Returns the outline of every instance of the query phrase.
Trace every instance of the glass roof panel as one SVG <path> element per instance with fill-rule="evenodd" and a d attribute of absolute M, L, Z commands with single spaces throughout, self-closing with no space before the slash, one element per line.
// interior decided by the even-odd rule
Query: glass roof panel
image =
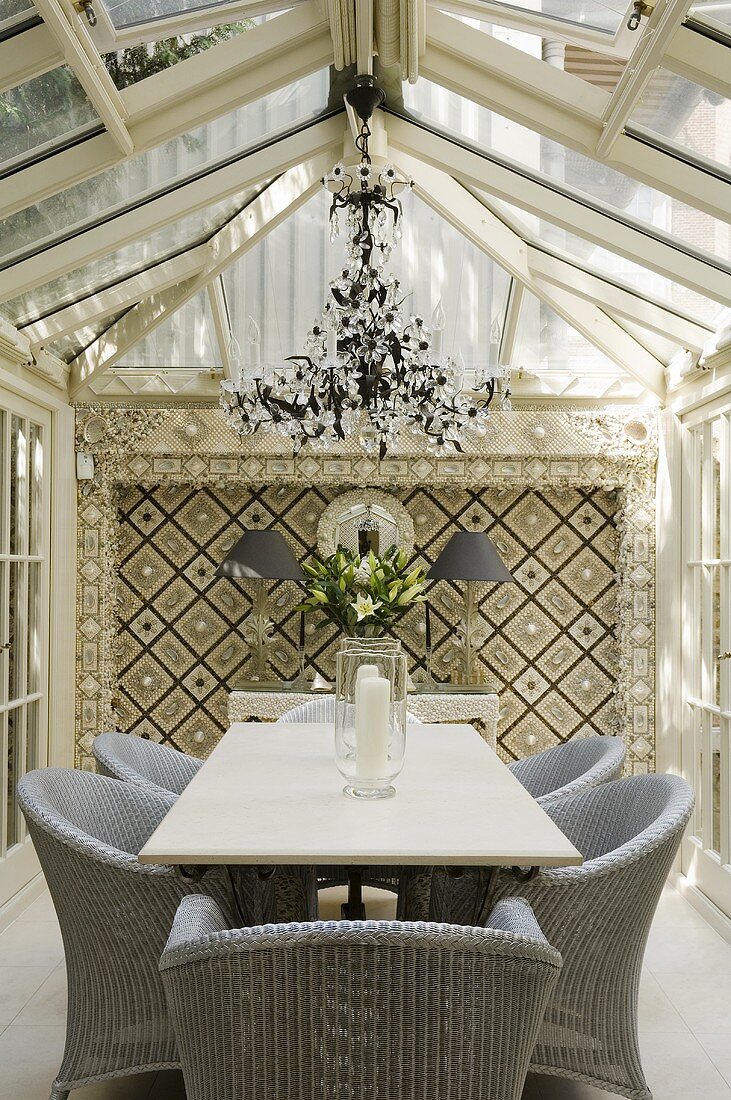
<path fill-rule="evenodd" d="M 405 86 L 405 102 L 407 110 L 414 118 L 442 131 L 453 140 L 456 133 L 464 143 L 484 151 L 502 162 L 511 163 L 539 179 L 549 180 L 559 189 L 596 202 L 613 215 L 643 227 L 668 235 L 681 245 L 714 260 L 731 261 L 731 226 L 583 155 L 422 78 L 417 84 Z"/>
<path fill-rule="evenodd" d="M 85 326 L 46 345 L 47 350 L 61 359 L 70 362 L 75 358 L 112 325 L 123 316 L 127 309 L 105 317 L 93 325 Z"/>
<path fill-rule="evenodd" d="M 103 56 L 104 63 L 116 87 L 122 90 L 222 42 L 242 34 L 261 21 L 259 17 L 220 26 L 215 26 L 186 34 L 146 41 Z"/>
<path fill-rule="evenodd" d="M 60 238 L 112 217 L 180 184 L 187 179 L 205 174 L 216 166 L 237 159 L 275 133 L 282 133 L 310 119 L 326 106 L 329 82 L 327 70 L 322 70 L 146 152 L 135 156 L 5 219 L 0 240 L 0 267 L 15 262 Z"/>
<path fill-rule="evenodd" d="M 64 65 L 34 78 L 0 94 L 0 168 L 6 171 L 51 150 L 56 150 L 70 144 L 101 126 L 99 118 L 72 70 Z"/>
<path fill-rule="evenodd" d="M 731 101 L 717 93 L 661 68 L 655 71 L 638 105 L 632 113 L 631 123 L 672 142 L 675 146 L 695 159 L 715 163 L 727 170 L 731 167 Z"/>
<path fill-rule="evenodd" d="M 529 0 L 522 2 L 515 0 L 502 0 L 502 6 L 518 9 L 527 13 L 535 13 L 578 25 L 614 33 L 620 27 L 626 6 L 619 0 L 563 0 Z M 501 6 L 500 0 L 496 6 Z"/>
<path fill-rule="evenodd" d="M 515 354 L 513 358 L 513 369 L 564 371 L 579 374 L 594 371 L 622 374 L 621 369 L 577 331 L 566 323 L 555 311 L 526 290 L 522 301 Z"/>
<path fill-rule="evenodd" d="M 204 369 L 221 365 L 221 357 L 216 341 L 214 326 L 206 292 L 200 292 L 119 359 L 115 366 L 148 370 L 177 369 Z"/>
<path fill-rule="evenodd" d="M 640 291 L 644 296 L 714 328 L 723 308 L 721 303 L 702 296 L 692 290 L 614 252 L 542 220 L 512 205 L 488 195 L 483 195 L 483 200 L 508 222 L 521 235 L 554 253 L 579 262 L 581 267 L 630 289 Z"/>
<path fill-rule="evenodd" d="M 330 244 L 328 219 L 329 199 L 323 190 L 224 273 L 224 285 L 234 334 L 246 360 L 248 319 L 251 315 L 260 327 L 262 364 L 281 364 L 286 356 L 301 353 L 306 335 L 325 305 L 328 284 L 344 264 L 344 236 Z M 406 318 L 413 311 L 429 319 L 440 298 L 447 318 L 443 341 L 444 353 L 462 356 L 467 368 L 488 363 L 491 328 L 496 321 L 502 327 L 509 285 L 508 274 L 412 194 L 404 199 L 403 236 L 386 268 L 399 278 L 406 299 L 402 308 Z"/>
<path fill-rule="evenodd" d="M 240 194 L 189 216 L 148 236 L 22 294 L 0 306 L 0 311 L 15 325 L 25 325 L 78 300 L 85 298 L 134 274 L 205 241 L 243 207 L 254 192 Z"/>
<path fill-rule="evenodd" d="M 34 5 L 28 0 L 0 0 L 0 38 L 5 32 L 13 33 L 12 28 L 18 24 L 22 23 L 36 16 Z"/>
<path fill-rule="evenodd" d="M 715 22 L 731 26 L 731 0 L 703 0 L 699 3 L 692 6 L 690 10 L 690 15 L 701 17 L 707 16 Z"/>
<path fill-rule="evenodd" d="M 216 9 L 230 2 L 230 0 L 179 0 L 102 0 L 115 27 L 119 29 L 141 23 L 146 23 L 182 14 L 188 14 L 194 12 L 210 12 L 214 23 Z"/>

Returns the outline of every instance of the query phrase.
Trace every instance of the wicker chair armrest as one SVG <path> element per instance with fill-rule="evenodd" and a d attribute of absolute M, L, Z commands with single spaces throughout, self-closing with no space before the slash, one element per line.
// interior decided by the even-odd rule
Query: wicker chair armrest
<path fill-rule="evenodd" d="M 193 894 L 185 897 L 180 902 L 165 948 L 166 953 L 227 930 L 229 926 L 217 902 L 209 896 L 201 894 Z"/>
<path fill-rule="evenodd" d="M 509 899 L 502 899 L 496 903 L 485 924 L 485 929 L 506 932 L 525 938 L 532 939 L 547 945 L 547 941 L 541 929 L 530 905 L 524 898 L 513 897 Z"/>

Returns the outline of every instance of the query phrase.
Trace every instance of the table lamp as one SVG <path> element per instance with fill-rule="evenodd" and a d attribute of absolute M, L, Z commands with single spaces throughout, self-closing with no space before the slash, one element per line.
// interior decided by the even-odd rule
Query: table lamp
<path fill-rule="evenodd" d="M 265 680 L 268 661 L 268 649 L 274 623 L 267 617 L 265 579 L 304 581 L 305 576 L 291 549 L 282 535 L 274 530 L 251 530 L 245 532 L 215 571 L 216 577 L 227 577 L 234 580 L 253 580 L 255 584 L 250 625 L 244 628 L 244 637 L 255 656 L 258 679 Z"/>
<path fill-rule="evenodd" d="M 473 675 L 474 599 L 474 582 L 512 582 L 513 578 L 503 562 L 489 537 L 483 532 L 459 531 L 452 536 L 427 573 L 427 580 L 465 580 L 465 674 L 467 683 L 471 684 Z"/>

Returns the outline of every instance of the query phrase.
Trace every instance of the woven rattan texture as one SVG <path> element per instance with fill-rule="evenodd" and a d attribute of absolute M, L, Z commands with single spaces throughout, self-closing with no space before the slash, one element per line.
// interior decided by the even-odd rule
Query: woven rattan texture
<path fill-rule="evenodd" d="M 77 682 L 77 759 L 91 767 L 90 744 L 100 729 L 131 729 L 205 757 L 225 727 L 227 689 L 247 669 L 247 649 L 238 633 L 251 595 L 230 582 L 214 582 L 213 570 L 243 526 L 279 526 L 301 557 L 314 547 L 319 515 L 334 496 L 357 486 L 395 492 L 413 518 L 418 552 L 431 561 L 456 527 L 491 531 L 518 582 L 481 596 L 488 634 L 483 652 L 487 679 L 501 690 L 500 750 L 508 760 L 548 747 L 579 732 L 620 732 L 628 744 L 628 768 L 637 773 L 654 767 L 654 467 L 657 449 L 654 414 L 619 409 L 602 412 L 535 410 L 495 414 L 492 433 L 461 456 L 441 461 L 415 452 L 411 440 L 380 463 L 363 456 L 350 441 L 335 455 L 278 455 L 271 437 L 253 440 L 244 452 L 212 408 L 125 409 L 99 406 L 78 409 L 78 447 L 95 456 L 95 479 L 80 486 Z M 436 673 L 444 677 L 459 660 L 454 631 L 462 608 L 458 591 L 442 581 L 432 589 Z M 274 667 L 280 675 L 293 673 L 298 624 L 293 608 L 298 592 L 290 585 L 273 586 Z M 399 626 L 415 666 L 423 659 L 423 612 L 413 611 Z M 332 631 L 307 636 L 309 656 L 326 674 L 332 670 Z"/>

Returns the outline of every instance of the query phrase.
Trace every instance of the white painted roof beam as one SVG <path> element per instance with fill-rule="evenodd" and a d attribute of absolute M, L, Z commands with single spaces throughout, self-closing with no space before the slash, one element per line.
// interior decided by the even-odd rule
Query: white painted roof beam
<path fill-rule="evenodd" d="M 343 116 L 335 116 L 277 142 L 254 151 L 235 162 L 159 196 L 119 216 L 36 253 L 0 272 L 0 303 L 146 236 L 193 213 L 272 178 L 312 156 L 326 151 L 331 158 L 337 158 L 342 152 Z"/>
<path fill-rule="evenodd" d="M 427 49 L 420 63 L 421 75 L 469 100 L 479 104 L 597 160 L 596 148 L 603 131 L 603 120 L 611 95 L 577 76 L 554 67 L 486 34 L 464 25 L 431 7 L 428 12 Z M 650 146 L 621 134 L 604 162 L 631 177 L 658 189 L 723 221 L 731 221 L 728 183 L 655 147 Z"/>
<path fill-rule="evenodd" d="M 651 236 L 609 214 L 604 214 L 523 175 L 516 169 L 495 162 L 440 135 L 431 133 L 400 117 L 388 116 L 388 133 L 390 146 L 422 160 L 457 178 L 467 186 L 484 191 L 599 245 L 627 258 L 722 304 L 731 305 L 731 275 L 673 245 Z"/>
<path fill-rule="evenodd" d="M 40 24 L 0 43 L 0 94 L 26 81 L 31 80 L 61 65 L 64 61 L 64 57 L 54 37 L 45 24 Z"/>
<path fill-rule="evenodd" d="M 596 305 L 564 290 L 536 280 L 528 265 L 528 250 L 524 241 L 488 210 L 460 184 L 445 173 L 402 153 L 397 159 L 400 167 L 412 177 L 418 196 L 449 223 L 505 269 L 527 289 L 543 300 L 560 316 L 629 375 L 641 383 L 648 390 L 664 400 L 666 390 L 663 364 L 647 351 L 625 330 Z"/>
<path fill-rule="evenodd" d="M 79 399 L 91 380 L 117 363 L 127 350 L 144 338 L 209 284 L 213 280 L 307 201 L 321 186 L 322 177 L 331 165 L 331 157 L 324 155 L 293 168 L 278 178 L 244 210 L 214 235 L 208 243 L 209 260 L 202 274 L 179 287 L 174 287 L 139 303 L 71 363 L 70 395 Z"/>
<path fill-rule="evenodd" d="M 128 115 L 128 128 L 136 152 L 142 152 L 322 68 L 332 63 L 332 46 L 327 25 L 313 1 L 308 0 L 290 12 L 183 61 L 121 92 Z M 0 219 L 93 176 L 123 159 L 111 136 L 105 133 L 29 166 L 0 181 Z"/>

